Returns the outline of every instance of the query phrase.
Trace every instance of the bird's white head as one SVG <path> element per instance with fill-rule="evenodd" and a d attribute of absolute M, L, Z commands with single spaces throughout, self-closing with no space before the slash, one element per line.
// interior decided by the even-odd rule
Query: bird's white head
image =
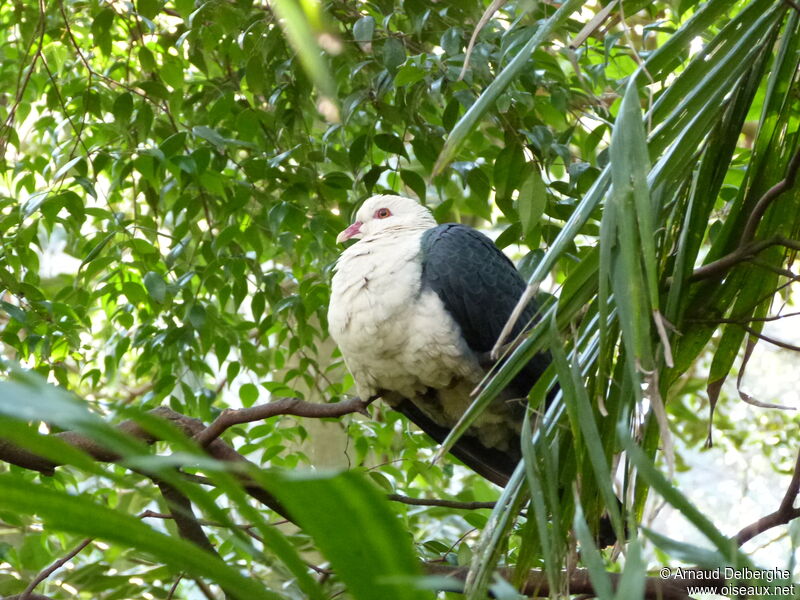
<path fill-rule="evenodd" d="M 364 202 L 356 214 L 355 222 L 340 233 L 337 238 L 337 244 L 352 238 L 358 239 L 378 234 L 390 230 L 423 230 L 436 226 L 436 222 L 430 210 L 412 199 L 394 195 L 377 195 L 371 197 Z"/>

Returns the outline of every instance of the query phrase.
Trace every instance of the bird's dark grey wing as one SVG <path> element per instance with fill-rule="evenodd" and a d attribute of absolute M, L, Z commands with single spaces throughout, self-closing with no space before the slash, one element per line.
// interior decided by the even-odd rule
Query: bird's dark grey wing
<path fill-rule="evenodd" d="M 422 289 L 431 289 L 437 294 L 447 311 L 458 325 L 469 348 L 480 355 L 491 350 L 527 285 L 512 263 L 487 236 L 467 226 L 452 223 L 437 226 L 426 231 L 421 238 L 422 261 Z M 541 355 L 533 358 L 517 376 L 511 386 L 516 394 L 525 396 L 550 362 L 548 357 Z M 526 327 L 536 311 L 536 304 L 531 301 L 514 327 L 511 340 Z"/>

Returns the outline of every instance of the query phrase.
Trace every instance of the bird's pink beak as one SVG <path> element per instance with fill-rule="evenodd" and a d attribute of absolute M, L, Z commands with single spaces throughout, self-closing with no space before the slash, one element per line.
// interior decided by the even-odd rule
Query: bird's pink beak
<path fill-rule="evenodd" d="M 356 221 L 344 230 L 340 232 L 336 239 L 336 243 L 340 244 L 347 240 L 357 236 L 361 234 L 361 228 L 363 224 L 361 221 Z"/>

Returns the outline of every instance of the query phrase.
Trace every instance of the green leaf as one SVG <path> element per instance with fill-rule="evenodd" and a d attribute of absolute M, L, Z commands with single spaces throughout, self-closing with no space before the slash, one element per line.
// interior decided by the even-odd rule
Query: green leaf
<path fill-rule="evenodd" d="M 641 370 L 652 371 L 654 367 L 654 354 L 650 326 L 650 315 L 655 306 L 651 306 L 648 294 L 647 262 L 655 263 L 652 224 L 644 223 L 650 214 L 650 201 L 647 186 L 646 144 L 644 138 L 636 86 L 630 83 L 623 100 L 623 109 L 615 125 L 610 148 L 611 162 L 612 191 L 603 220 L 604 233 L 600 277 L 610 282 L 616 301 L 629 372 L 638 396 Z M 647 233 L 648 241 L 642 240 L 642 229 L 648 227 L 652 230 Z M 640 204 L 646 204 L 645 214 L 639 219 Z M 644 195 L 644 200 L 637 200 L 638 195 Z M 645 152 L 644 160 L 640 155 Z"/>
<path fill-rule="evenodd" d="M 525 179 L 520 187 L 518 199 L 518 211 L 524 235 L 528 236 L 541 226 L 540 221 L 544 212 L 547 200 L 547 190 L 538 167 L 532 164 L 530 173 Z"/>
<path fill-rule="evenodd" d="M 623 446 L 628 456 L 635 466 L 639 475 L 672 506 L 674 507 L 708 539 L 729 562 L 743 564 L 741 553 L 735 541 L 722 534 L 714 525 L 705 514 L 701 513 L 680 491 L 668 482 L 642 450 L 633 441 L 627 431 L 620 426 L 617 430 Z"/>
<path fill-rule="evenodd" d="M 15 474 L 0 474 L 0 509 L 27 515 L 39 515 L 47 525 L 48 530 L 58 530 L 114 543 L 146 553 L 159 562 L 202 578 L 207 578 L 223 586 L 229 595 L 241 600 L 253 599 L 278 600 L 279 595 L 266 591 L 259 582 L 238 572 L 218 558 L 175 536 L 168 536 L 147 526 L 135 517 L 94 502 L 86 495 L 72 495 L 29 482 Z"/>
<path fill-rule="evenodd" d="M 150 20 L 154 19 L 159 12 L 162 4 L 160 0 L 137 0 L 136 4 L 138 13 L 142 16 Z"/>
<path fill-rule="evenodd" d="M 641 556 L 641 546 L 638 539 L 634 539 L 628 546 L 626 557 L 625 566 L 614 596 L 614 600 L 624 600 L 644 597 L 646 572 L 646 565 Z"/>
<path fill-rule="evenodd" d="M 423 69 L 415 65 L 407 64 L 400 67 L 397 72 L 394 79 L 395 85 L 399 87 L 412 85 L 423 80 L 426 76 L 427 72 Z"/>
<path fill-rule="evenodd" d="M 449 55 L 457 55 L 461 53 L 462 35 L 461 29 L 457 27 L 450 27 L 442 36 L 440 42 L 442 49 Z"/>
<path fill-rule="evenodd" d="M 353 27 L 353 36 L 356 41 L 360 43 L 368 43 L 372 41 L 375 27 L 375 21 L 372 16 L 366 15 L 357 20 Z"/>
<path fill-rule="evenodd" d="M 559 338 L 555 317 L 550 319 L 550 349 L 569 418 L 573 431 L 573 438 L 581 441 L 581 445 L 585 444 L 586 452 L 594 477 L 594 482 L 611 519 L 617 539 L 626 539 L 618 501 L 613 489 L 611 472 L 606 453 L 601 442 L 602 438 L 594 411 L 577 365 L 569 361 Z"/>
<path fill-rule="evenodd" d="M 399 137 L 393 134 L 382 133 L 374 136 L 374 143 L 381 149 L 388 152 L 401 155 L 408 159 L 408 157 L 404 144 Z"/>
<path fill-rule="evenodd" d="M 408 170 L 401 170 L 400 173 L 401 178 L 405 185 L 412 189 L 419 199 L 419 200 L 424 202 L 426 198 L 426 186 L 425 182 L 421 176 L 415 172 Z"/>
<path fill-rule="evenodd" d="M 206 322 L 206 312 L 203 306 L 198 304 L 193 304 L 188 312 L 188 319 L 192 326 L 196 329 L 202 329 Z"/>
<path fill-rule="evenodd" d="M 115 100 L 112 108 L 112 112 L 117 122 L 128 127 L 133 111 L 133 99 L 131 93 L 125 92 L 118 95 Z"/>
<path fill-rule="evenodd" d="M 398 39 L 393 37 L 389 37 L 384 42 L 382 50 L 382 60 L 383 64 L 390 73 L 395 73 L 401 65 L 405 62 L 406 56 L 405 45 Z"/>
<path fill-rule="evenodd" d="M 254 405 L 260 395 L 257 386 L 252 383 L 244 383 L 239 389 L 239 397 L 244 407 L 249 407 Z"/>
<path fill-rule="evenodd" d="M 667 553 L 673 558 L 688 564 L 698 565 L 699 567 L 711 568 L 722 566 L 728 561 L 717 551 L 712 550 L 672 539 L 646 527 L 642 526 L 641 529 L 647 538 L 651 540 L 655 546 Z"/>
<path fill-rule="evenodd" d="M 140 63 L 141 67 L 144 71 L 150 72 L 154 72 L 157 67 L 155 59 L 152 52 L 145 46 L 140 46 L 138 53 Z"/>
<path fill-rule="evenodd" d="M 499 202 L 506 202 L 510 201 L 512 193 L 519 185 L 525 176 L 526 166 L 525 159 L 521 147 L 517 145 L 509 145 L 500 152 L 495 160 L 493 176 L 496 193 Z"/>
<path fill-rule="evenodd" d="M 540 25 L 530 39 L 511 61 L 481 94 L 455 126 L 447 138 L 433 170 L 434 175 L 441 173 L 447 164 L 449 164 L 467 138 L 473 131 L 482 117 L 494 104 L 497 99 L 520 72 L 527 63 L 534 50 L 543 43 L 554 30 L 564 22 L 571 13 L 581 8 L 584 3 L 580 0 L 568 0 L 560 6 L 556 12 Z"/>
<path fill-rule="evenodd" d="M 150 297 L 158 303 L 163 303 L 166 296 L 166 284 L 160 274 L 150 270 L 143 278 L 143 282 Z"/>
<path fill-rule="evenodd" d="M 414 589 L 410 584 L 419 573 L 419 564 L 412 547 L 412 538 L 389 508 L 386 499 L 359 474 L 350 471 L 335 475 L 314 474 L 310 475 L 288 474 L 283 476 L 265 475 L 269 488 L 310 535 L 356 600 L 369 600 L 434 598 L 431 593 Z M 340 516 L 348 514 L 348 527 L 342 527 Z"/>
<path fill-rule="evenodd" d="M 260 55 L 254 55 L 247 61 L 245 68 L 245 76 L 248 87 L 253 93 L 259 94 L 263 94 L 267 92 L 267 75 L 265 71 L 265 66 Z"/>
<path fill-rule="evenodd" d="M 138 283 L 131 281 L 122 282 L 122 292 L 132 304 L 141 304 L 147 301 L 147 296 L 143 287 Z"/>
<path fill-rule="evenodd" d="M 580 546 L 581 558 L 587 568 L 593 591 L 599 600 L 612 600 L 614 596 L 611 580 L 605 569 L 604 563 L 586 523 L 580 503 L 576 502 L 573 526 Z"/>
<path fill-rule="evenodd" d="M 220 149 L 228 140 L 225 138 L 212 128 L 205 126 L 197 126 L 192 128 L 192 133 L 196 136 L 209 142 Z"/>

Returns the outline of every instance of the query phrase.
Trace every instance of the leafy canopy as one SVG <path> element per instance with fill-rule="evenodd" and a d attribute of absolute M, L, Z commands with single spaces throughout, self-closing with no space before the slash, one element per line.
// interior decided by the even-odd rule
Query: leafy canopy
<path fill-rule="evenodd" d="M 799 15 L 790 3 L 752 1 L 565 3 L 395 0 L 351 2 L 140 0 L 134 3 L 59 0 L 0 5 L 0 176 L 0 346 L 8 381 L 0 384 L 0 437 L 64 467 L 41 479 L 18 456 L 0 476 L 0 519 L 13 534 L 0 539 L 0 595 L 22 592 L 36 573 L 85 536 L 99 539 L 40 589 L 54 598 L 166 598 L 207 592 L 206 578 L 236 598 L 327 598 L 344 587 L 353 598 L 430 596 L 417 559 L 441 559 L 473 566 L 467 596 L 511 593 L 491 575 L 497 563 L 517 567 L 514 584 L 536 567 L 551 590 L 561 590 L 574 530 L 599 597 L 613 595 L 606 571 L 620 569 L 591 544 L 601 513 L 609 511 L 618 536 L 633 536 L 617 596 L 639 597 L 647 567 L 636 530 L 648 492 L 664 498 L 706 536 L 712 549 L 698 550 L 645 530 L 661 556 L 712 567 L 749 560 L 671 485 L 654 463 L 660 446 L 671 465 L 673 435 L 689 446 L 701 443 L 711 420 L 698 418 L 697 390 L 707 386 L 712 408 L 743 347 L 750 349 L 780 294 L 787 294 L 800 226 L 799 198 L 788 179 L 797 171 Z M 249 407 L 284 397 L 331 403 L 349 394 L 352 382 L 327 335 L 326 312 L 336 236 L 362 199 L 384 190 L 416 197 L 431 206 L 439 221 L 456 220 L 494 231 L 499 246 L 516 255 L 542 306 L 539 324 L 483 387 L 448 446 L 532 354 L 548 348 L 554 364 L 531 395 L 533 435 L 522 438 L 525 459 L 492 513 L 384 503 L 386 493 L 470 501 L 497 499 L 499 491 L 446 460 L 431 466 L 432 443 L 377 404 L 369 418 L 348 416 L 327 425 L 285 416 L 237 426 L 225 433 L 226 442 L 258 466 L 247 470 L 302 525 L 302 532 L 274 528 L 275 514 L 254 506 L 223 457 L 202 450 L 146 411 L 162 405 L 208 424 L 226 407 Z M 73 430 L 115 451 L 116 463 L 100 465 L 49 433 Z M 135 519 L 141 512 L 174 509 L 175 497 L 185 499 L 203 521 Z M 132 417 L 160 443 L 154 451 L 121 435 L 110 425 Z M 365 473 L 314 477 L 278 474 L 316 464 L 358 467 Z M 780 448 L 791 448 L 787 416 L 765 413 Z M 336 573 L 318 583 L 303 561 L 322 562 L 310 549 L 319 549 Z M 545 415 L 541 402 L 557 376 L 563 393 Z M 742 435 L 723 409 L 718 425 L 733 437 Z M 625 512 L 615 504 L 612 473 L 622 482 Z M 210 478 L 186 481 L 174 468 Z M 785 452 L 776 454 L 776 468 L 789 469 Z M 788 185 L 771 197 L 768 190 L 786 177 Z M 46 386 L 18 364 L 61 388 Z"/>

